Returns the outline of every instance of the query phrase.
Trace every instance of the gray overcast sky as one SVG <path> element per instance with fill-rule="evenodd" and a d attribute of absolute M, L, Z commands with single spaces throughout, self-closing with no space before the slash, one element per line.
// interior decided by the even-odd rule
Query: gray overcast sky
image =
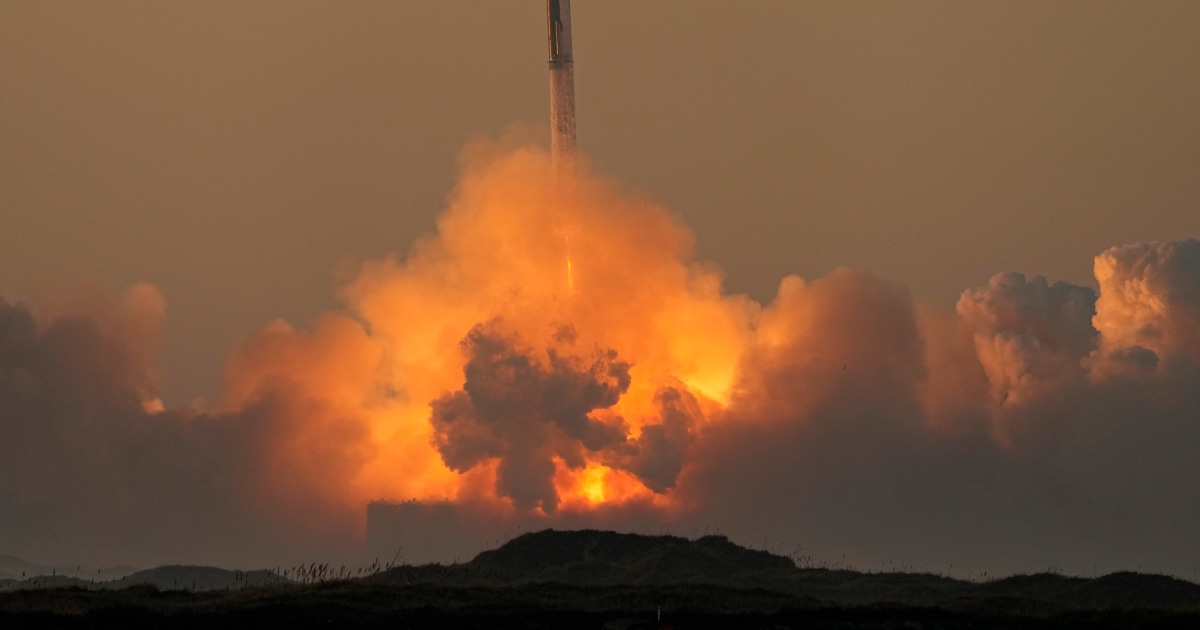
<path fill-rule="evenodd" d="M 1113 243 L 1200 236 L 1200 2 L 755 2 L 578 0 L 574 6 L 580 144 L 598 168 L 678 211 L 697 232 L 699 254 L 728 271 L 728 289 L 768 300 L 783 275 L 821 276 L 839 265 L 865 269 L 906 285 L 918 296 L 944 303 L 1006 269 L 1091 285 L 1091 258 Z M 143 279 L 160 287 L 168 303 L 163 389 L 169 404 L 216 393 L 222 360 L 237 341 L 279 316 L 300 325 L 334 304 L 335 271 L 342 262 L 402 251 L 431 228 L 455 179 L 455 155 L 470 138 L 501 133 L 512 123 L 544 124 L 548 113 L 543 2 L 385 2 L 3 2 L 0 14 L 0 296 L 22 299 L 55 286 L 97 284 L 115 292 Z"/>

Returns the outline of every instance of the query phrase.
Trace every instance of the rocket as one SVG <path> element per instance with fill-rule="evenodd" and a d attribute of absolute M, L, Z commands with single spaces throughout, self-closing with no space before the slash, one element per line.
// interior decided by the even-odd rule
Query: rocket
<path fill-rule="evenodd" d="M 576 151 L 576 120 L 574 96 L 573 63 L 570 0 L 547 0 L 550 90 L 551 102 L 551 152 L 556 171 L 561 173 L 573 170 Z"/>

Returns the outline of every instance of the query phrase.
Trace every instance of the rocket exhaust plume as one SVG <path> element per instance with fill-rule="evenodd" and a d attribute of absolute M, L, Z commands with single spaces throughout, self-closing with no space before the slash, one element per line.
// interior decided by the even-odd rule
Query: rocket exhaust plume
<path fill-rule="evenodd" d="M 383 496 L 407 501 L 368 508 L 409 542 L 379 538 L 381 554 L 403 545 L 404 560 L 440 561 L 493 544 L 504 529 L 603 527 L 697 533 L 699 525 L 769 546 L 814 540 L 820 555 L 849 549 L 877 568 L 904 548 L 903 560 L 1014 571 L 1079 560 L 1192 572 L 1200 555 L 1200 493 L 1195 492 L 1200 432 L 1200 239 L 1112 247 L 1094 260 L 1097 289 L 1007 272 L 963 292 L 954 308 L 917 303 L 904 288 L 861 271 L 841 269 L 811 281 L 788 275 L 768 303 L 725 291 L 722 270 L 695 257 L 695 237 L 677 214 L 588 171 L 576 151 L 569 2 L 548 1 L 553 150 L 480 141 L 462 153 L 463 174 L 435 230 L 407 252 L 364 262 L 339 290 L 340 305 L 301 329 L 276 320 L 231 353 L 221 396 L 211 404 L 170 407 L 158 399 L 155 364 L 167 307 L 157 289 L 141 284 L 122 297 L 38 310 L 0 300 L 0 550 L 115 562 L 255 563 L 359 547 L 365 504 Z"/>
<path fill-rule="evenodd" d="M 37 555 L 115 560 L 255 563 L 358 548 L 367 502 L 384 496 L 411 501 L 371 508 L 386 522 L 376 549 L 389 554 L 403 544 L 405 561 L 439 561 L 485 548 L 506 531 L 547 527 L 692 532 L 713 522 L 733 537 L 774 546 L 813 538 L 824 555 L 847 547 L 874 567 L 903 547 L 912 559 L 959 567 L 963 556 L 992 570 L 1021 571 L 1054 561 L 1192 572 L 1200 543 L 1188 525 L 1200 519 L 1195 477 L 1200 411 L 1200 239 L 1112 247 L 1094 260 L 1097 289 L 1008 272 L 964 292 L 953 309 L 916 303 L 905 289 L 863 272 L 841 269 L 811 281 L 790 275 L 766 304 L 723 290 L 720 268 L 695 261 L 692 233 L 674 214 L 582 169 L 570 177 L 570 204 L 549 184 L 551 157 L 539 147 L 478 144 L 465 153 L 463 178 L 435 232 L 401 255 L 365 262 L 341 290 L 343 309 L 327 312 L 303 329 L 277 321 L 250 337 L 230 358 L 222 396 L 210 406 L 169 407 L 157 399 L 154 363 L 167 306 L 153 286 L 138 286 L 124 297 L 37 310 L 0 301 L 0 544 Z M 561 299 L 560 250 L 543 246 L 562 225 L 565 205 L 580 236 L 569 242 L 584 281 L 570 300 Z"/>
<path fill-rule="evenodd" d="M 551 146 L 555 172 L 562 173 L 571 170 L 576 155 L 576 122 L 574 90 L 570 0 L 547 0 L 548 33 L 551 107 Z"/>

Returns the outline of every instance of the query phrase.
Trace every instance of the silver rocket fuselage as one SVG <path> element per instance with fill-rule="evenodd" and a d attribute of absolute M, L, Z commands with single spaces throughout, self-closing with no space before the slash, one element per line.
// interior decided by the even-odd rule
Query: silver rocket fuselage
<path fill-rule="evenodd" d="M 576 121 L 574 93 L 570 0 L 547 0 L 551 112 L 551 148 L 556 170 L 560 172 L 573 170 L 576 151 Z"/>

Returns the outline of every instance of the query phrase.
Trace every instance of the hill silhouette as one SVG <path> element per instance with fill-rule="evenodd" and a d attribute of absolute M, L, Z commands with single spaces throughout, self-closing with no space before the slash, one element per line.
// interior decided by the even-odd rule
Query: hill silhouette
<path fill-rule="evenodd" d="M 718 535 L 691 540 L 674 536 L 648 536 L 591 530 L 543 531 L 522 535 L 463 564 L 394 567 L 357 579 L 344 572 L 308 572 L 306 579 L 294 583 L 268 571 L 238 572 L 210 567 L 169 566 L 136 573 L 101 586 L 62 576 L 24 581 L 0 594 L 0 625 L 59 625 L 77 620 L 84 625 L 98 621 L 180 626 L 225 623 L 266 623 L 296 627 L 331 624 L 401 627 L 601 627 L 606 620 L 634 617 L 652 619 L 659 608 L 674 627 L 699 628 L 752 627 L 881 628 L 912 627 L 969 628 L 1191 628 L 1200 627 L 1200 586 L 1176 578 L 1125 572 L 1089 579 L 1046 573 L 975 582 L 917 573 L 871 573 L 796 566 L 790 558 L 741 547 Z"/>
<path fill-rule="evenodd" d="M 749 585 L 772 582 L 795 570 L 795 564 L 788 558 L 738 546 L 722 536 L 705 536 L 694 541 L 674 536 L 650 536 L 591 530 L 567 531 L 547 530 L 520 536 L 494 550 L 482 552 L 464 567 L 469 570 L 491 571 L 510 582 L 555 582 L 578 585 L 655 585 L 688 583 Z"/>
<path fill-rule="evenodd" d="M 76 578 L 84 582 L 113 580 L 134 573 L 137 569 L 128 565 L 108 566 L 98 566 L 68 564 L 58 564 L 52 565 L 35 563 L 13 555 L 5 554 L 0 554 L 0 583 L 10 580 L 18 581 L 36 576 L 58 577 L 62 576 Z"/>
<path fill-rule="evenodd" d="M 634 587 L 700 585 L 742 590 L 753 589 L 794 598 L 796 603 L 859 606 L 883 604 L 959 609 L 1009 610 L 1014 606 L 1045 613 L 1079 610 L 1147 609 L 1151 610 L 1200 611 L 1200 585 L 1166 576 L 1123 572 L 1092 579 L 1047 573 L 1015 576 L 981 583 L 925 573 L 871 572 L 798 567 L 791 559 L 764 551 L 744 548 L 721 536 L 707 536 L 694 540 L 673 536 L 653 536 L 593 530 L 562 531 L 546 530 L 524 534 L 461 565 L 400 566 L 371 579 L 409 584 L 428 583 L 486 586 L 557 584 L 576 587 Z"/>
<path fill-rule="evenodd" d="M 23 579 L 0 579 L 0 592 L 72 588 L 91 590 L 120 590 L 135 587 L 149 587 L 161 591 L 182 590 L 197 592 L 271 585 L 289 581 L 268 570 L 239 571 L 207 566 L 169 565 L 146 570 L 134 571 L 121 577 L 100 580 L 79 578 L 68 575 L 40 574 L 29 575 Z"/>

